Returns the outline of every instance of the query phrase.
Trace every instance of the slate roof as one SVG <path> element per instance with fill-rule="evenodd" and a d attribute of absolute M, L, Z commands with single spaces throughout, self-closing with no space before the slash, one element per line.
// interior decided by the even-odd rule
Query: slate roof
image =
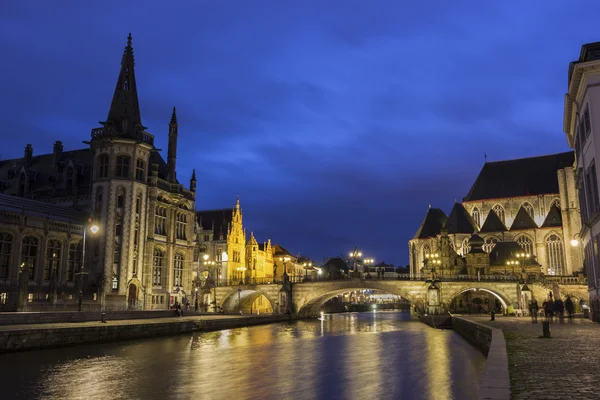
<path fill-rule="evenodd" d="M 461 203 L 455 203 L 455 204 L 444 226 L 447 230 L 449 234 L 464 233 L 471 234 L 477 231 L 477 227 L 471 216 Z"/>
<path fill-rule="evenodd" d="M 574 152 L 568 152 L 536 157 L 485 163 L 473 185 L 463 201 L 468 201 L 545 194 L 559 193 L 558 187 L 557 170 L 574 164 Z"/>
<path fill-rule="evenodd" d="M 273 255 L 276 256 L 289 256 L 293 258 L 294 256 L 287 250 L 281 246 L 277 244 L 273 244 L 272 247 Z"/>
<path fill-rule="evenodd" d="M 70 222 L 78 224 L 84 224 L 87 218 L 86 214 L 81 212 L 76 211 L 71 208 L 57 206 L 48 203 L 5 194 L 0 194 L 0 210 L 3 211 L 15 213 L 23 213 L 26 215 L 52 219 L 57 221 Z"/>
<path fill-rule="evenodd" d="M 438 208 L 429 208 L 424 219 L 416 233 L 413 239 L 420 239 L 424 238 L 433 237 L 440 233 L 446 222 L 448 218 L 442 210 Z"/>
<path fill-rule="evenodd" d="M 227 240 L 227 237 L 230 224 L 233 218 L 233 209 L 220 209 L 216 210 L 212 210 L 196 211 L 196 219 L 203 230 L 213 230 L 213 240 Z M 223 234 L 223 239 L 219 239 L 221 234 Z"/>
<path fill-rule="evenodd" d="M 516 254 L 523 252 L 523 248 L 516 242 L 512 241 L 504 241 L 498 242 L 496 244 L 490 253 L 490 265 L 506 265 L 506 261 L 511 260 L 515 260 Z M 520 272 L 521 266 L 514 265 L 515 271 L 516 272 Z M 538 263 L 533 259 L 528 260 L 529 265 Z M 512 272 L 513 265 L 506 266 L 507 271 Z"/>
<path fill-rule="evenodd" d="M 479 231 L 483 233 L 490 232 L 502 232 L 508 230 L 504 223 L 500 219 L 494 210 L 490 210 L 486 219 L 483 225 Z"/>
<path fill-rule="evenodd" d="M 521 206 L 510 228 L 511 230 L 530 229 L 537 229 L 538 227 L 537 225 L 530 215 L 523 206 Z"/>
<path fill-rule="evenodd" d="M 542 225 L 543 228 L 556 227 L 561 227 L 563 226 L 561 213 L 557 206 L 554 204 L 550 209 L 548 214 L 543 224 Z"/>

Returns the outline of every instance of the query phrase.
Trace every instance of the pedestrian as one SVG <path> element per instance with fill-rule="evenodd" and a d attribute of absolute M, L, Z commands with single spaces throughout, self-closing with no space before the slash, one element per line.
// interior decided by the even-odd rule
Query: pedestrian
<path fill-rule="evenodd" d="M 554 303 L 554 311 L 555 313 L 558 317 L 561 324 L 564 324 L 564 304 L 561 298 L 559 297 L 558 296 Z"/>
<path fill-rule="evenodd" d="M 532 323 L 537 324 L 537 322 L 539 306 L 536 299 L 534 298 L 533 298 L 529 306 L 532 322 Z"/>
<path fill-rule="evenodd" d="M 573 318 L 574 310 L 575 306 L 574 303 L 569 295 L 567 295 L 565 302 L 565 307 L 568 317 L 569 322 L 572 323 L 573 323 Z"/>
<path fill-rule="evenodd" d="M 547 300 L 543 303 L 546 320 L 546 321 L 551 322 L 553 322 L 554 312 L 554 303 L 551 298 Z"/>

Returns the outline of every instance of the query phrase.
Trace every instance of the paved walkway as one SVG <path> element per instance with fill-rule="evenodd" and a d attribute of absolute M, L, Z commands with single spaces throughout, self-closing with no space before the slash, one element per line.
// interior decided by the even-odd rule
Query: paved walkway
<path fill-rule="evenodd" d="M 551 327 L 551 339 L 541 338 L 543 317 L 538 319 L 538 324 L 532 324 L 530 318 L 500 317 L 493 321 L 489 321 L 489 317 L 468 317 L 471 319 L 503 330 L 506 340 L 510 374 L 512 395 L 513 399 L 541 400 L 560 399 L 574 400 L 599 398 L 597 384 L 600 380 L 600 360 L 597 356 L 597 351 L 600 346 L 600 325 L 585 319 L 575 319 L 573 323 L 559 324 L 557 320 Z"/>

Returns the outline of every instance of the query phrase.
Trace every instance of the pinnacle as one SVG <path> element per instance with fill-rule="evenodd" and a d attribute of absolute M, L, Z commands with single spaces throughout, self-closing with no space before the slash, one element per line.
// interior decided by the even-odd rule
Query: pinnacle
<path fill-rule="evenodd" d="M 173 110 L 171 119 L 170 123 L 173 124 L 177 124 L 176 107 L 173 107 Z"/>

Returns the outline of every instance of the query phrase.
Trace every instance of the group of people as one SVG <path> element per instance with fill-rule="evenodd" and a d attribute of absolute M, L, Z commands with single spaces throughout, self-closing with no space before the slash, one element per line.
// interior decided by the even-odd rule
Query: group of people
<path fill-rule="evenodd" d="M 549 322 L 554 322 L 554 316 L 558 317 L 560 323 L 564 323 L 564 316 L 566 310 L 569 322 L 573 322 L 573 316 L 575 312 L 575 304 L 572 298 L 568 294 L 564 302 L 559 298 L 553 300 L 553 294 L 550 292 L 548 298 L 542 303 L 541 307 L 544 313 L 545 320 Z M 537 323 L 538 318 L 538 314 L 540 307 L 535 297 L 529 304 L 529 311 L 532 319 L 532 323 Z"/>
<path fill-rule="evenodd" d="M 172 307 L 172 308 L 179 317 L 182 317 L 183 315 L 183 309 L 181 305 L 178 301 L 175 301 L 175 302 Z M 184 305 L 186 311 L 189 311 L 190 307 L 190 304 L 188 300 Z"/>

